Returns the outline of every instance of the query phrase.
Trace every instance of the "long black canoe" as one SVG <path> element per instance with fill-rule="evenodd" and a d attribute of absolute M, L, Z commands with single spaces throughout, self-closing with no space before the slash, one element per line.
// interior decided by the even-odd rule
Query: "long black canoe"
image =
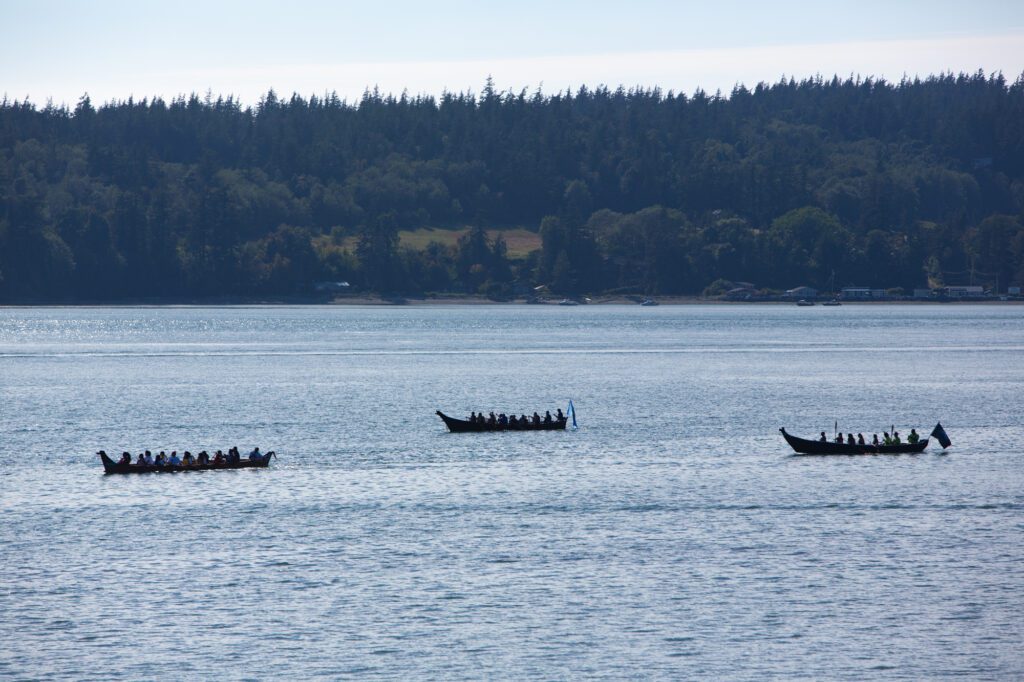
<path fill-rule="evenodd" d="M 461 432 L 521 431 L 538 431 L 565 430 L 568 418 L 554 419 L 550 422 L 542 421 L 536 425 L 529 423 L 524 425 L 518 424 L 512 425 L 480 423 L 450 417 L 438 410 L 436 414 L 441 418 L 452 433 Z"/>
<path fill-rule="evenodd" d="M 270 458 L 276 454 L 272 450 L 263 455 L 262 459 L 256 460 L 243 459 L 235 463 L 211 463 L 203 465 L 198 464 L 187 466 L 163 466 L 130 464 L 126 465 L 111 459 L 103 452 L 99 452 L 106 474 L 172 473 L 213 470 L 219 470 L 253 468 L 268 468 Z"/>
<path fill-rule="evenodd" d="M 780 428 L 781 433 L 789 445 L 799 454 L 820 455 L 890 454 L 919 453 L 925 450 L 929 443 L 927 438 L 914 444 L 904 443 L 893 445 L 848 444 L 804 439 L 788 434 L 784 428 Z"/>

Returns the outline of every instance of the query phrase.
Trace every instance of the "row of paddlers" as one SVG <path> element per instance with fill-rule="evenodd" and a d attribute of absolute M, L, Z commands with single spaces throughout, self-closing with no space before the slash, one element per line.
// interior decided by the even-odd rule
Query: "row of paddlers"
<path fill-rule="evenodd" d="M 861 443 L 846 443 L 804 439 L 790 434 L 782 427 L 780 431 L 786 441 L 797 454 L 814 455 L 899 454 L 923 452 L 929 445 L 929 438 L 915 443 L 904 443 L 889 445 L 880 445 Z M 243 459 L 234 458 L 223 461 L 214 461 L 184 465 L 160 465 L 138 464 L 127 461 L 113 461 L 102 450 L 100 454 L 106 474 L 155 473 L 253 468 L 267 468 L 274 451 Z M 553 431 L 566 429 L 567 417 L 540 422 L 521 419 L 515 424 L 453 418 L 438 410 L 436 413 L 452 433 L 508 431 Z M 937 424 L 930 435 L 938 440 L 944 449 L 952 445 L 941 424 Z"/>
<path fill-rule="evenodd" d="M 165 462 L 143 463 L 130 462 L 130 458 L 117 461 L 110 458 L 102 449 L 98 454 L 103 464 L 105 473 L 110 474 L 172 473 L 192 471 L 223 470 L 254 468 L 266 468 L 269 464 L 270 458 L 276 456 L 273 450 L 264 454 L 255 452 L 244 458 L 240 457 L 227 457 L 221 460 L 198 460 L 180 463 Z"/>

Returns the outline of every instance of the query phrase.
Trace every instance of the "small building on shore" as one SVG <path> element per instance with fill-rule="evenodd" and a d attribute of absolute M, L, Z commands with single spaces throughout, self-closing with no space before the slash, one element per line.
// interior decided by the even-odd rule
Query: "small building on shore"
<path fill-rule="evenodd" d="M 812 287 L 806 286 L 799 286 L 785 291 L 784 296 L 788 298 L 804 299 L 815 298 L 818 296 L 818 290 Z"/>
<path fill-rule="evenodd" d="M 747 301 L 751 300 L 757 296 L 757 290 L 752 287 L 754 286 L 741 286 L 728 290 L 724 295 L 724 299 L 732 301 Z"/>
<path fill-rule="evenodd" d="M 969 286 L 950 286 L 946 288 L 945 292 L 948 297 L 953 298 L 979 298 L 985 296 L 984 286 L 971 285 Z"/>
<path fill-rule="evenodd" d="M 887 298 L 885 289 L 875 289 L 864 287 L 844 287 L 841 292 L 842 298 L 846 300 L 882 300 Z"/>
<path fill-rule="evenodd" d="M 314 288 L 317 293 L 334 293 L 346 291 L 348 290 L 350 285 L 347 281 L 321 281 L 315 283 Z"/>

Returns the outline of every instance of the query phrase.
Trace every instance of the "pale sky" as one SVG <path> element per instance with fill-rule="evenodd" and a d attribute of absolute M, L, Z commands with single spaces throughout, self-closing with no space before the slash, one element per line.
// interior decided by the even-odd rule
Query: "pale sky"
<path fill-rule="evenodd" d="M 451 0 L 352 2 L 229 0 L 157 2 L 146 0 L 0 0 L 0 92 L 12 99 L 74 104 L 85 91 L 94 101 L 196 93 L 232 94 L 249 104 L 272 87 L 281 95 L 336 93 L 352 102 L 367 88 L 377 86 L 383 91 L 438 94 L 445 90 L 478 92 L 489 74 L 499 89 L 554 91 L 596 85 L 653 86 L 690 93 L 699 87 L 711 92 L 788 77 L 868 75 L 890 79 L 949 71 L 1002 71 L 1011 82 L 1024 72 L 1024 1 L 996 0 L 898 0 L 741 2 L 737 0 L 663 2 L 654 0 L 520 0 L 498 3 Z"/>

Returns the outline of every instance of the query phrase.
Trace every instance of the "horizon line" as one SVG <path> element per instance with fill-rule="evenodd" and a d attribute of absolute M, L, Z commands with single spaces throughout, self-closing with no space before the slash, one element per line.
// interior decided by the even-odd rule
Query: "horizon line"
<path fill-rule="evenodd" d="M 844 76 L 834 73 L 828 76 L 820 72 L 798 77 L 783 73 L 775 80 L 761 80 L 751 85 L 738 81 L 725 93 L 720 87 L 713 92 L 699 85 L 691 93 L 655 85 L 620 83 L 614 86 L 603 82 L 592 85 L 566 86 L 545 93 L 542 82 L 535 87 L 528 85 L 517 88 L 495 89 L 496 94 L 518 96 L 526 92 L 545 97 L 567 94 L 574 97 L 584 90 L 590 92 L 661 93 L 663 97 L 684 96 L 691 99 L 701 93 L 711 99 L 730 100 L 733 93 L 741 89 L 751 93 L 758 88 L 794 84 L 799 85 L 811 82 L 833 82 L 862 84 L 869 81 L 875 84 L 898 85 L 905 82 L 925 82 L 947 77 L 955 78 L 981 76 L 988 80 L 1001 76 L 1011 85 L 1024 81 L 1024 69 L 1011 82 L 1003 69 L 987 70 L 980 66 L 976 69 L 946 70 L 911 76 L 905 72 L 897 80 L 880 75 L 852 72 Z M 259 105 L 272 92 L 279 101 L 285 101 L 294 97 L 305 100 L 335 98 L 343 105 L 355 106 L 367 95 L 371 94 L 380 99 L 438 100 L 447 95 L 466 96 L 478 99 L 483 90 L 475 91 L 472 86 L 463 90 L 443 90 L 439 93 L 423 91 L 412 93 L 406 87 L 400 92 L 380 90 L 379 84 L 365 86 L 358 99 L 338 96 L 336 89 L 305 93 L 294 90 L 288 95 L 272 86 L 262 93 L 256 103 L 244 103 L 241 97 L 232 92 L 214 92 L 208 87 L 205 92 L 196 91 L 179 92 L 172 96 L 153 94 L 136 99 L 134 93 L 124 97 L 93 102 L 88 90 L 82 92 L 75 104 L 87 96 L 94 108 L 123 105 L 129 102 L 150 104 L 159 101 L 171 103 L 199 99 L 205 104 L 217 101 L 228 101 L 241 105 L 246 109 Z M 0 106 L 26 105 L 36 107 L 74 110 L 66 100 L 56 105 L 49 96 L 43 104 L 26 96 L 22 99 L 13 98 L 5 90 L 0 96 Z M 484 76 L 485 87 L 491 76 Z"/>
<path fill-rule="evenodd" d="M 831 78 L 860 78 L 894 82 L 952 74 L 1024 74 L 1024 30 L 1014 29 L 997 34 L 944 36 L 936 38 L 865 40 L 785 45 L 610 52 L 543 57 L 461 60 L 422 60 L 250 65 L 153 71 L 144 74 L 114 73 L 101 82 L 12 84 L 3 94 L 20 91 L 27 93 L 14 102 L 32 102 L 71 108 L 84 93 L 104 104 L 136 99 L 172 101 L 177 98 L 219 93 L 251 107 L 268 93 L 334 93 L 345 102 L 356 101 L 375 89 L 384 96 L 438 97 L 446 93 L 470 94 L 489 77 L 504 85 L 498 92 L 544 91 L 545 85 L 554 93 L 619 84 L 632 90 L 655 89 L 673 93 L 719 93 L 792 79 L 800 82 L 833 73 Z"/>

